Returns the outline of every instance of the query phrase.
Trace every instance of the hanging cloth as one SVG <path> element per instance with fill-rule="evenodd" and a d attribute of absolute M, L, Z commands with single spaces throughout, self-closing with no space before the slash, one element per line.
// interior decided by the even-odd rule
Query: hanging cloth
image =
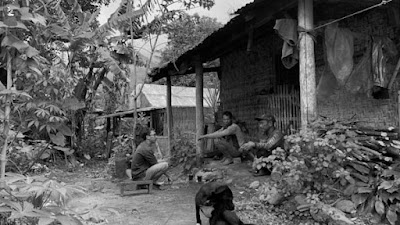
<path fill-rule="evenodd" d="M 375 86 L 382 87 L 386 88 L 387 86 L 388 81 L 387 74 L 387 62 L 388 58 L 396 55 L 397 53 L 396 47 L 394 43 L 388 38 L 373 37 L 372 58 L 372 69 L 373 85 Z"/>
<path fill-rule="evenodd" d="M 368 95 L 373 85 L 372 84 L 372 78 L 371 73 L 372 75 L 371 66 L 371 49 L 372 47 L 371 40 L 368 39 L 366 42 L 366 49 L 361 59 L 358 63 L 358 64 L 354 66 L 354 69 L 346 82 L 345 86 L 346 90 L 350 92 L 351 93 L 364 93 Z"/>
<path fill-rule="evenodd" d="M 282 49 L 282 55 L 281 59 L 284 66 L 288 69 L 292 68 L 292 67 L 298 63 L 299 54 L 297 46 L 298 39 L 297 34 L 297 20 L 291 19 L 277 19 L 274 28 L 277 33 L 283 40 L 284 41 Z"/>
<path fill-rule="evenodd" d="M 354 50 L 353 41 L 353 36 L 350 30 L 348 29 L 339 28 L 337 23 L 335 23 L 327 26 L 325 30 L 325 43 L 327 55 L 327 59 L 331 70 L 336 78 L 340 87 L 344 85 L 348 77 L 351 73 L 353 69 L 353 54 Z"/>

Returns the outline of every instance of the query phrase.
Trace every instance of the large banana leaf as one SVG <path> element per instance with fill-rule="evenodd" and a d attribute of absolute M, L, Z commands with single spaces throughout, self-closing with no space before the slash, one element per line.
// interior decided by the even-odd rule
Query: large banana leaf
<path fill-rule="evenodd" d="M 97 29 L 97 35 L 100 36 L 105 36 L 105 34 L 109 34 L 110 30 L 115 29 L 121 29 L 127 23 L 131 21 L 136 22 L 141 18 L 153 8 L 153 5 L 152 0 L 148 0 L 137 10 L 133 10 L 132 4 L 134 4 L 130 2 L 133 0 L 121 0 L 121 2 L 119 6 L 114 13 L 112 13 L 106 24 L 105 24 L 101 26 Z M 138 27 L 139 26 L 135 27 L 137 29 Z"/>
<path fill-rule="evenodd" d="M 118 75 L 125 79 L 127 81 L 129 80 L 126 75 L 126 72 L 122 69 L 119 66 L 119 62 L 114 59 L 111 55 L 109 50 L 103 47 L 101 47 L 97 49 L 97 53 L 99 54 L 99 59 L 105 63 L 107 68 L 109 68 L 110 72 L 111 72 L 116 75 Z"/>
<path fill-rule="evenodd" d="M 32 12 L 31 14 L 29 11 L 29 7 L 20 7 L 16 5 L 10 4 L 9 4 L 2 7 L 0 7 L 0 11 L 2 11 L 7 8 L 9 10 L 15 11 L 19 12 L 20 16 L 20 19 L 23 21 L 30 21 L 36 24 L 41 24 L 45 26 L 46 25 L 46 21 L 45 17 L 44 17 L 39 14 Z"/>
<path fill-rule="evenodd" d="M 39 51 L 34 48 L 33 47 L 14 36 L 10 34 L 6 35 L 8 36 L 5 36 L 1 43 L 1 46 L 4 47 L 11 47 L 17 49 L 21 54 L 25 54 L 26 56 L 30 58 L 39 54 Z"/>

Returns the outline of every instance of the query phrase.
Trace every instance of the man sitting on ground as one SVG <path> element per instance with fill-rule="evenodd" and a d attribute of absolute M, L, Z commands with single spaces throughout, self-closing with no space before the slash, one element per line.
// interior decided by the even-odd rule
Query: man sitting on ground
<path fill-rule="evenodd" d="M 274 126 L 276 121 L 274 116 L 264 114 L 259 117 L 255 118 L 258 122 L 260 131 L 261 131 L 261 135 L 260 142 L 254 142 L 250 141 L 244 144 L 240 149 L 241 152 L 248 152 L 253 158 L 256 157 L 258 158 L 263 157 L 268 157 L 275 148 L 279 147 L 283 147 L 284 137 L 282 133 L 279 129 Z M 271 172 L 266 168 L 262 168 L 260 171 L 254 168 L 253 175 L 258 176 L 267 175 Z"/>
<path fill-rule="evenodd" d="M 131 163 L 130 168 L 126 170 L 128 177 L 133 180 L 152 180 L 154 186 L 159 187 L 161 186 L 156 182 L 163 174 L 165 174 L 168 168 L 168 163 L 163 160 L 157 160 L 155 154 L 157 150 L 155 131 L 151 130 L 143 134 L 147 139 L 141 143 L 133 154 Z"/>
<path fill-rule="evenodd" d="M 215 132 L 208 134 L 200 136 L 199 140 L 206 138 L 213 138 L 218 139 L 213 143 L 217 151 L 223 154 L 223 157 L 221 161 L 222 165 L 228 165 L 233 163 L 233 158 L 241 156 L 241 152 L 239 152 L 239 148 L 244 144 L 244 135 L 240 127 L 235 123 L 233 123 L 233 116 L 231 112 L 225 111 L 223 114 L 223 127 L 219 130 Z"/>

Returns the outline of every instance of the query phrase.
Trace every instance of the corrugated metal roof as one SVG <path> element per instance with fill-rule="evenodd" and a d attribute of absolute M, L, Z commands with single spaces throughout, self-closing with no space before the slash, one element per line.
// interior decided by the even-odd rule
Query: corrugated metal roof
<path fill-rule="evenodd" d="M 141 96 L 138 99 L 138 108 L 150 107 L 157 108 L 166 108 L 166 101 L 167 85 L 145 84 L 144 85 Z M 172 95 L 171 99 L 172 107 L 196 107 L 196 88 L 191 87 L 173 86 L 171 88 Z M 214 96 L 217 90 L 210 88 L 203 88 L 203 103 L 204 107 L 211 107 L 208 100 Z M 138 84 L 137 87 L 137 93 L 142 85 L 142 84 Z"/>
<path fill-rule="evenodd" d="M 133 114 L 134 112 L 135 111 L 131 109 L 131 110 L 124 111 L 111 114 L 99 116 L 98 115 L 97 119 L 107 118 L 119 116 L 124 116 L 128 114 Z M 141 108 L 136 110 L 137 114 L 139 112 L 144 112 L 154 110 L 158 108 L 149 107 L 145 107 L 147 108 Z"/>

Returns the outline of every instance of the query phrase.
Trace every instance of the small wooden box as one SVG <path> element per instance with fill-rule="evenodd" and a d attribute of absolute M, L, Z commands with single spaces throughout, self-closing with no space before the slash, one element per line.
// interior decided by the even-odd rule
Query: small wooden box
<path fill-rule="evenodd" d="M 151 180 L 142 180 L 140 181 L 124 181 L 120 183 L 119 182 L 120 190 L 120 195 L 122 196 L 126 195 L 125 191 L 129 191 L 130 193 L 131 194 L 144 193 L 143 190 L 147 190 L 147 192 L 149 195 L 152 190 L 153 186 L 153 181 Z M 138 189 L 138 185 L 144 185 L 148 188 L 146 189 Z"/>

